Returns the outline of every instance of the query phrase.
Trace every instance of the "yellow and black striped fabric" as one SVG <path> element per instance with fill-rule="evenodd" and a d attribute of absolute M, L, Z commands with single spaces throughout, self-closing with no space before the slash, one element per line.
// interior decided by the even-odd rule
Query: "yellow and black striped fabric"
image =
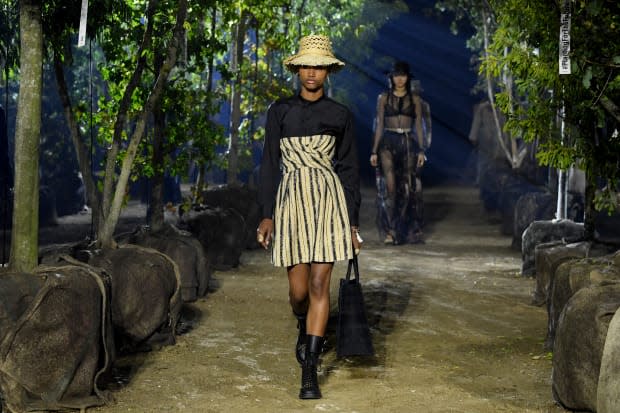
<path fill-rule="evenodd" d="M 272 253 L 272 261 L 275 266 L 289 266 L 301 263 L 328 262 L 351 259 L 353 254 L 350 224 L 343 188 L 339 178 L 333 170 L 332 161 L 334 156 L 336 137 L 328 135 L 315 135 L 304 137 L 288 137 L 280 140 L 283 173 L 276 197 L 274 228 L 275 232 Z"/>

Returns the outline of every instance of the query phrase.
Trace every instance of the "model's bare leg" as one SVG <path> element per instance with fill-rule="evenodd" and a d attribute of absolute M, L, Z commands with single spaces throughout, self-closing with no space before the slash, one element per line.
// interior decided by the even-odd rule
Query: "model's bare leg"
<path fill-rule="evenodd" d="M 423 202 L 422 183 L 420 177 L 416 175 L 416 188 L 415 192 L 416 206 L 415 205 L 416 211 L 416 216 L 418 229 L 421 230 L 424 225 L 424 206 Z"/>
<path fill-rule="evenodd" d="M 323 337 L 325 332 L 326 327 L 329 316 L 330 306 L 330 285 L 331 275 L 333 267 L 333 263 L 312 263 L 310 270 L 309 295 L 309 306 L 307 322 L 307 334 L 317 336 Z"/>
<path fill-rule="evenodd" d="M 306 336 L 307 325 L 306 327 L 309 299 L 310 264 L 298 264 L 288 268 L 289 290 L 289 301 L 293 312 L 297 320 L 298 336 L 295 348 L 297 361 L 301 364 L 305 361 L 307 334 Z"/>
<path fill-rule="evenodd" d="M 396 230 L 395 225 L 396 219 L 395 215 L 396 201 L 396 181 L 393 156 L 391 152 L 387 150 L 383 150 L 380 154 L 382 171 L 384 175 L 386 186 L 386 200 L 385 202 L 388 221 L 388 233 L 383 243 L 393 243 L 396 238 Z"/>
<path fill-rule="evenodd" d="M 381 165 L 383 174 L 385 178 L 386 188 L 389 197 L 393 197 L 395 193 L 395 174 L 392 154 L 388 150 L 384 150 L 380 152 Z"/>
<path fill-rule="evenodd" d="M 302 364 L 302 378 L 299 398 L 304 399 L 316 399 L 322 397 L 318 382 L 317 367 L 323 344 L 324 336 L 329 316 L 330 298 L 330 285 L 331 275 L 333 267 L 333 263 L 313 263 L 310 267 L 309 294 L 309 304 L 307 322 L 307 334 L 304 360 Z"/>
<path fill-rule="evenodd" d="M 289 301 L 293 312 L 297 315 L 303 315 L 308 313 L 309 296 L 310 264 L 298 264 L 287 268 L 289 284 Z"/>

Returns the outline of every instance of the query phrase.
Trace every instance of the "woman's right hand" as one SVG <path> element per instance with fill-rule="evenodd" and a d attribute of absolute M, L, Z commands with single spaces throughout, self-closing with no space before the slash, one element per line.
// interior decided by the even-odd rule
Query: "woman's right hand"
<path fill-rule="evenodd" d="M 268 218 L 264 218 L 260 223 L 257 229 L 257 241 L 264 249 L 268 249 L 270 242 L 273 237 L 273 230 L 274 226 L 273 224 L 273 220 Z"/>
<path fill-rule="evenodd" d="M 378 166 L 378 155 L 376 153 L 372 153 L 370 157 L 370 162 L 371 166 L 376 167 Z"/>

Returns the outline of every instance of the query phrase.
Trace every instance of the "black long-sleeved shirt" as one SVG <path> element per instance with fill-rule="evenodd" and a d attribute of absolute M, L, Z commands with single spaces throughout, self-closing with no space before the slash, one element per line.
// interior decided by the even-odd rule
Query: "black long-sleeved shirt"
<path fill-rule="evenodd" d="M 330 135 L 336 137 L 336 144 L 334 161 L 334 169 L 342 184 L 346 200 L 350 223 L 353 227 L 359 225 L 359 210 L 361 201 L 359 177 L 359 167 L 353 125 L 353 116 L 347 107 L 325 96 L 315 101 L 308 101 L 297 95 L 275 101 L 268 109 L 262 160 L 260 169 L 259 198 L 263 218 L 272 218 L 276 194 L 281 177 L 280 164 L 280 140 L 284 138 L 320 135 Z"/>

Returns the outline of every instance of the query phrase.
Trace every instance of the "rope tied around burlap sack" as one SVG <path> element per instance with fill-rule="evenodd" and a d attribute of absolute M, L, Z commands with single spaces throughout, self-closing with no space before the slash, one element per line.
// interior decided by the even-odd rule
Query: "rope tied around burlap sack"
<path fill-rule="evenodd" d="M 100 324 L 103 355 L 103 363 L 95 373 L 92 384 L 92 390 L 96 396 L 96 400 L 91 394 L 83 397 L 74 397 L 70 400 L 61 400 L 72 382 L 89 347 L 84 346 L 79 356 L 73 359 L 73 363 L 68 370 L 72 374 L 67 374 L 48 391 L 40 395 L 41 401 L 30 399 L 26 401 L 29 410 L 69 408 L 79 409 L 84 412 L 87 408 L 108 403 L 112 400 L 111 394 L 100 389 L 97 384 L 99 377 L 109 369 L 111 363 L 110 350 L 107 342 L 109 319 L 109 301 L 108 291 L 102 276 L 106 274 L 104 270 L 98 269 L 102 274 L 97 272 L 94 268 L 67 255 L 62 255 L 58 258 L 72 265 L 55 266 L 42 265 L 34 269 L 32 275 L 42 276 L 47 273 L 53 273 L 60 274 L 75 270 L 75 267 L 79 267 L 95 281 L 101 295 L 101 317 Z M 27 391 L 34 395 L 38 394 L 28 384 L 21 382 L 19 377 L 15 376 L 11 370 L 6 368 L 6 360 L 14 345 L 16 337 L 28 322 L 32 321 L 50 293 L 59 286 L 53 283 L 53 279 L 46 276 L 43 286 L 37 293 L 25 312 L 19 317 L 0 343 L 0 370 L 3 374 L 12 379 Z"/>

